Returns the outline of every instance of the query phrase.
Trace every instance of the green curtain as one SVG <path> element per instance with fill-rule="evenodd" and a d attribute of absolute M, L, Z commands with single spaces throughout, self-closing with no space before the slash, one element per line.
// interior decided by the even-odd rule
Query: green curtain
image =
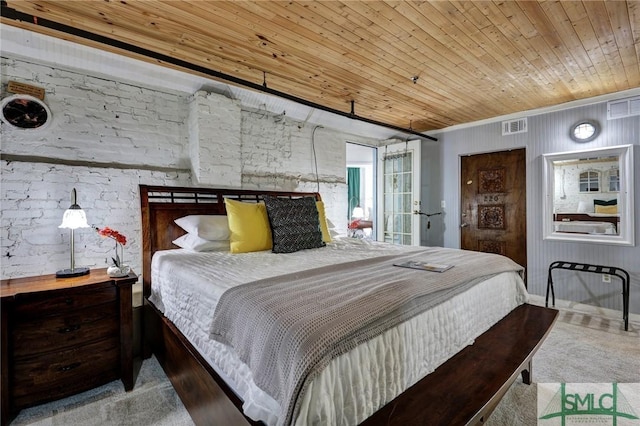
<path fill-rule="evenodd" d="M 360 168 L 354 167 L 348 167 L 347 170 L 348 199 L 348 208 L 347 217 L 350 221 L 353 210 L 360 202 Z"/>

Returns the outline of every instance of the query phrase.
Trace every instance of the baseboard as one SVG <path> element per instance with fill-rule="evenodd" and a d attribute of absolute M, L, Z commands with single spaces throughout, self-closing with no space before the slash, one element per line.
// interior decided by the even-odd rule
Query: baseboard
<path fill-rule="evenodd" d="M 571 310 L 577 312 L 608 318 L 622 320 L 622 311 L 585 304 L 573 301 L 564 300 L 555 298 L 555 307 L 559 309 Z M 529 303 L 540 306 L 545 306 L 545 296 L 530 294 Z M 640 323 L 640 314 L 630 313 L 629 316 L 629 321 L 635 323 Z"/>

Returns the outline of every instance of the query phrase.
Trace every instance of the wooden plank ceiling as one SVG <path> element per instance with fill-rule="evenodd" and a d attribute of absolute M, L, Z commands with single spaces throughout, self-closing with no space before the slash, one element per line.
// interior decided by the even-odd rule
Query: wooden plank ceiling
<path fill-rule="evenodd" d="M 7 1 L 5 7 L 120 41 L 260 85 L 337 110 L 349 112 L 353 101 L 355 115 L 417 131 L 432 130 L 507 114 L 640 87 L 640 2 L 636 1 L 292 1 L 147 1 L 136 0 L 72 1 Z M 5 18 L 1 22 L 138 58 L 140 55 L 28 22 Z"/>

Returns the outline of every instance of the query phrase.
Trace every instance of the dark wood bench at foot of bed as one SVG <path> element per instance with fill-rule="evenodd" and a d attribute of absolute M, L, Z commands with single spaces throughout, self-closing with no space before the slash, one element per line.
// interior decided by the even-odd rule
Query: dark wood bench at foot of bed
<path fill-rule="evenodd" d="M 363 422 L 362 426 L 423 424 L 436 425 L 474 425 L 484 423 L 520 373 L 525 383 L 530 383 L 532 358 L 548 334 L 557 316 L 557 310 L 525 304 L 517 308 L 483 334 L 477 338 L 474 344 L 467 347 Z M 192 346 L 175 328 L 168 320 L 151 305 L 147 305 L 146 325 L 148 342 L 196 425 L 262 425 L 245 417 L 241 410 L 241 402 Z"/>
<path fill-rule="evenodd" d="M 545 339 L 555 321 L 558 311 L 526 304 L 518 307 L 486 332 L 477 338 L 475 342 L 461 351 L 422 380 L 385 406 L 364 422 L 360 426 L 395 425 L 476 425 L 484 423 L 521 372 L 524 383 L 530 384 L 531 380 L 532 357 Z"/>

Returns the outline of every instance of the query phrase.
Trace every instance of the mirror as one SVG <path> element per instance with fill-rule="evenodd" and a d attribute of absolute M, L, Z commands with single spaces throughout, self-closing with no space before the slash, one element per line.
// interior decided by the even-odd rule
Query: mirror
<path fill-rule="evenodd" d="M 633 154 L 633 145 L 618 146 L 579 151 L 548 154 L 543 155 L 543 171 L 545 190 L 543 202 L 543 239 L 623 245 L 634 245 Z"/>

